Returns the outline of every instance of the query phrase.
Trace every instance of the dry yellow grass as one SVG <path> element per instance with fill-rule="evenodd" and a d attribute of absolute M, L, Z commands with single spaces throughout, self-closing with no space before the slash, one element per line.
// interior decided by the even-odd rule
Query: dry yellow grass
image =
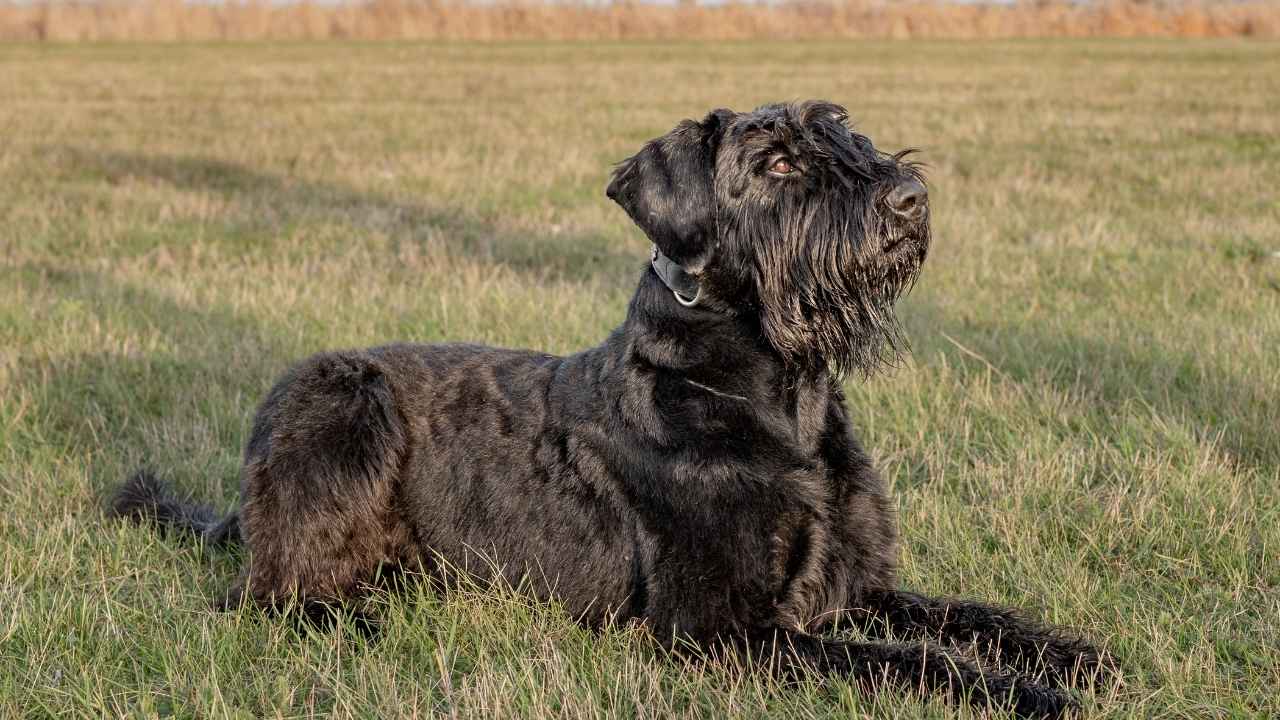
<path fill-rule="evenodd" d="M 631 2 L 595 4 L 502 0 L 487 5 L 450 0 L 377 0 L 323 5 L 310 2 L 279 4 L 261 1 L 188 4 L 179 0 L 100 0 L 96 2 L 0 3 L 0 40 L 113 41 L 392 39 L 500 40 L 505 39 L 706 39 L 1116 37 L 1280 37 L 1280 3 L 1264 0 L 1149 3 L 1141 0 L 1108 0 L 1088 5 L 1060 0 L 1047 0 L 1000 6 L 923 1 L 890 3 L 885 0 L 821 0 L 758 5 L 733 2 L 708 7 L 688 2 L 670 6 Z"/>

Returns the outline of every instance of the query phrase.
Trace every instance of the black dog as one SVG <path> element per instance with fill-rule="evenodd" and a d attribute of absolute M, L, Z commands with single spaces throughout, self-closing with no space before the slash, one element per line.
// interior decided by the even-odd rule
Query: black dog
<path fill-rule="evenodd" d="M 136 475 L 114 498 L 115 513 L 189 529 L 216 543 L 244 539 L 251 560 L 227 600 L 265 606 L 341 602 L 358 597 L 385 564 L 438 576 L 444 563 L 485 579 L 521 580 L 541 598 L 554 598 L 591 626 L 634 618 L 647 624 L 661 641 L 737 651 L 777 666 L 851 677 L 869 690 L 887 684 L 941 691 L 980 705 L 1009 703 L 1020 714 L 1055 716 L 1074 704 L 1070 694 L 1015 673 L 991 671 L 923 640 L 967 644 L 1059 685 L 1095 673 L 1107 659 L 1089 645 L 1003 610 L 968 602 L 931 599 L 897 590 L 895 518 L 882 481 L 853 434 L 838 378 L 847 371 L 871 372 L 902 347 L 893 304 L 919 273 L 930 239 L 926 190 L 917 165 L 877 151 L 868 139 L 849 130 L 844 109 L 819 101 L 740 112 L 718 110 L 652 141 L 618 167 L 607 190 L 656 246 L 621 327 L 599 346 L 568 357 L 467 345 L 399 345 L 318 355 L 291 369 L 266 397 L 245 450 L 239 511 L 220 522 L 208 508 L 185 506 L 146 472 Z M 869 633 L 918 638 L 908 644 L 838 641 L 813 634 L 843 616 Z"/>

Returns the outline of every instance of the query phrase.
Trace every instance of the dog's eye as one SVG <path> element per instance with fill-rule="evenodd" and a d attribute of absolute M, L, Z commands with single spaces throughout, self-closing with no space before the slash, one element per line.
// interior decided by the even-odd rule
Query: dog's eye
<path fill-rule="evenodd" d="M 792 173 L 794 169 L 789 159 L 785 157 L 782 157 L 775 160 L 769 169 L 769 172 L 779 175 L 786 175 Z"/>

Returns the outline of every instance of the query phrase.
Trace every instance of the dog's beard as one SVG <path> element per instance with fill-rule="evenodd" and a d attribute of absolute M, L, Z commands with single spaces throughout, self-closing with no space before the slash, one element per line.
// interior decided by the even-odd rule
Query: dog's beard
<path fill-rule="evenodd" d="M 868 376 L 882 366 L 895 364 L 907 348 L 905 337 L 893 307 L 900 285 L 886 282 L 878 287 L 865 287 L 854 290 L 826 287 L 815 281 L 811 274 L 797 273 L 801 278 L 793 278 L 790 289 L 761 292 L 761 326 L 766 339 L 788 364 L 803 370 L 816 370 L 826 367 L 841 375 L 854 371 Z"/>
<path fill-rule="evenodd" d="M 754 268 L 762 334 L 787 364 L 805 372 L 827 368 L 840 375 L 855 371 L 866 376 L 887 365 L 896 364 L 908 348 L 905 335 L 893 309 L 897 300 L 914 282 L 928 247 L 928 218 L 908 226 L 892 223 L 865 207 L 834 214 L 825 213 L 816 205 L 809 205 L 797 213 L 783 212 L 775 217 L 785 218 L 776 231 L 775 240 L 758 242 Z"/>

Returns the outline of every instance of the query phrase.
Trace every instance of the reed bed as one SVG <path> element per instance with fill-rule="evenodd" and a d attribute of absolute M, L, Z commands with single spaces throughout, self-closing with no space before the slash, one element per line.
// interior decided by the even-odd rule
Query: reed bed
<path fill-rule="evenodd" d="M 655 5 L 650 3 L 514 2 L 505 0 L 482 4 L 444 0 L 377 0 L 328 4 L 308 2 L 273 3 L 260 0 L 246 2 L 190 3 L 179 0 L 101 0 L 94 2 L 0 3 L 0 41 L 241 41 L 264 40 L 541 40 L 776 39 L 1090 37 L 1280 37 L 1280 2 L 1144 2 L 1129 0 L 1079 3 L 1051 0 L 1004 5 L 858 0 L 799 2 Z"/>

